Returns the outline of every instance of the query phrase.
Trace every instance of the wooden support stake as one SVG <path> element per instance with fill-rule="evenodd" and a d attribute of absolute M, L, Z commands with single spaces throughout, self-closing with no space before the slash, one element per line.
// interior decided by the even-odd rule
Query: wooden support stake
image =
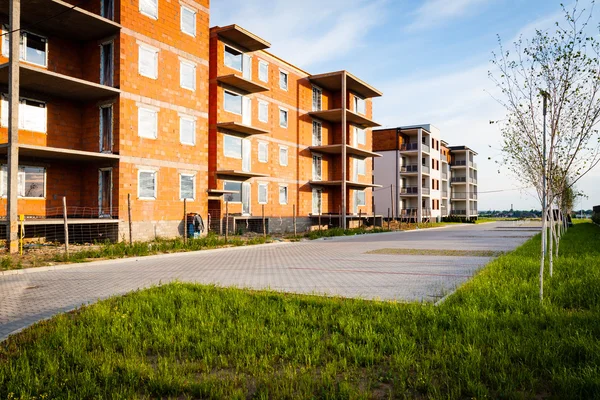
<path fill-rule="evenodd" d="M 319 233 L 321 230 L 321 212 L 319 212 L 318 221 L 319 229 Z"/>
<path fill-rule="evenodd" d="M 188 230 L 187 211 L 187 199 L 184 199 L 183 206 L 183 211 L 184 231 L 184 237 L 183 241 L 185 245 L 187 242 L 188 234 Z"/>
<path fill-rule="evenodd" d="M 388 230 L 390 230 L 390 208 L 388 208 Z"/>
<path fill-rule="evenodd" d="M 392 217 L 394 214 L 394 202 L 393 193 L 393 189 L 392 185 L 390 185 L 390 189 L 391 203 L 392 213 Z"/>
<path fill-rule="evenodd" d="M 293 208 L 293 221 L 294 237 L 296 237 L 297 233 L 296 216 L 296 206 L 294 203 Z"/>
<path fill-rule="evenodd" d="M 266 232 L 265 215 L 265 207 L 263 203 L 262 208 L 262 217 L 263 233 L 263 237 L 267 238 L 266 237 Z"/>
<path fill-rule="evenodd" d="M 65 253 L 68 258 L 69 255 L 69 236 L 68 229 L 67 212 L 66 197 L 63 197 L 63 209 L 64 227 L 65 247 Z"/>
<path fill-rule="evenodd" d="M 362 210 L 359 210 L 359 227 L 361 228 L 363 227 L 362 218 Z"/>
<path fill-rule="evenodd" d="M 227 244 L 228 239 L 229 223 L 229 215 L 228 208 L 229 200 L 227 200 L 226 203 L 226 209 L 225 228 L 225 241 Z"/>
<path fill-rule="evenodd" d="M 132 245 L 132 219 L 131 214 L 132 216 L 131 199 L 131 194 L 129 193 L 127 198 L 128 204 L 128 215 L 129 235 L 129 244 Z"/>

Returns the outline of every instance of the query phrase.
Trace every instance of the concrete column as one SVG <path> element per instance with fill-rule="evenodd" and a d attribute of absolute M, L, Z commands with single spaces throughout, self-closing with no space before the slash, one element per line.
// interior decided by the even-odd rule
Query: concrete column
<path fill-rule="evenodd" d="M 465 151 L 466 169 L 466 182 L 465 186 L 466 204 L 466 219 L 470 221 L 470 203 L 471 205 L 470 196 L 470 172 L 471 174 L 469 163 L 469 151 Z"/>
<path fill-rule="evenodd" d="M 342 219 L 341 217 L 342 224 L 341 228 L 346 230 L 347 224 L 347 187 L 346 183 L 347 179 L 347 120 L 346 112 L 347 108 L 347 78 L 345 70 L 342 74 L 342 82 L 341 86 L 342 98 L 342 147 L 341 151 L 342 169 L 342 182 L 341 186 L 342 204 Z"/>
<path fill-rule="evenodd" d="M 9 37 L 9 81 L 8 90 L 9 94 L 8 131 L 7 194 L 7 218 L 8 222 L 7 237 L 7 246 L 10 253 L 18 253 L 18 173 L 19 159 L 18 136 L 19 130 L 18 117 L 20 93 L 19 89 L 20 79 L 19 67 L 20 51 L 20 0 L 10 0 L 9 11 L 9 28 L 10 32 Z"/>
<path fill-rule="evenodd" d="M 417 222 L 422 222 L 423 209 L 422 206 L 422 155 L 423 157 L 422 148 L 422 139 L 423 135 L 421 127 L 418 130 L 418 164 L 417 162 L 418 168 L 418 180 L 417 184 L 418 188 L 418 193 L 417 216 Z"/>

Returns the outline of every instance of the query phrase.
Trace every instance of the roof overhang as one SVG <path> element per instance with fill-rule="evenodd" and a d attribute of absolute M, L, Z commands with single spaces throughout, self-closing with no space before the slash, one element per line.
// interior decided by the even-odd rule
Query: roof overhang
<path fill-rule="evenodd" d="M 121 28 L 119 24 L 69 3 L 59 0 L 27 0 L 21 2 L 21 25 L 23 29 L 39 30 L 45 34 L 82 42 L 100 39 L 117 34 Z M 8 17 L 10 0 L 0 0 L 0 13 Z M 81 3 L 79 0 L 73 3 Z"/>
<path fill-rule="evenodd" d="M 346 71 L 338 71 L 336 72 L 327 73 L 309 76 L 309 80 L 316 85 L 327 90 L 335 92 L 336 91 L 341 91 L 343 75 L 345 74 L 346 78 L 346 85 L 347 89 L 365 98 L 381 97 L 383 93 Z"/>
<path fill-rule="evenodd" d="M 309 112 L 309 116 L 316 118 L 326 121 L 334 123 L 340 123 L 342 120 L 343 110 L 340 108 L 336 109 Z M 368 128 L 377 127 L 381 125 L 361 115 L 353 112 L 349 110 L 346 110 L 346 121 L 349 123 L 360 126 L 364 128 Z"/>
<path fill-rule="evenodd" d="M 235 122 L 223 122 L 221 123 L 217 123 L 217 128 L 223 130 L 227 130 L 235 132 L 241 134 L 248 135 L 269 134 L 270 131 L 259 128 L 239 123 Z"/>
<path fill-rule="evenodd" d="M 42 146 L 23 144 L 18 144 L 19 154 L 19 158 L 31 158 L 47 160 L 72 161 L 81 162 L 115 162 L 119 160 L 121 156 L 114 154 L 109 154 L 76 150 Z M 7 154 L 8 144 L 0 144 L 0 154 Z"/>
<path fill-rule="evenodd" d="M 239 45 L 250 51 L 254 51 L 263 50 L 271 47 L 271 44 L 258 36 L 248 31 L 237 25 L 233 24 L 225 27 L 215 27 L 211 28 L 211 33 L 216 33 L 222 38 Z"/>
<path fill-rule="evenodd" d="M 115 88 L 95 83 L 46 70 L 26 65 L 20 63 L 20 88 L 27 91 L 49 95 L 53 97 L 82 101 L 96 101 L 116 96 L 120 94 L 120 90 Z M 9 63 L 0 64 L 0 85 L 9 85 Z"/>
<path fill-rule="evenodd" d="M 235 74 L 228 75 L 217 77 L 218 82 L 241 90 L 249 94 L 254 93 L 264 92 L 269 90 L 269 88 L 263 85 L 259 84 Z"/>

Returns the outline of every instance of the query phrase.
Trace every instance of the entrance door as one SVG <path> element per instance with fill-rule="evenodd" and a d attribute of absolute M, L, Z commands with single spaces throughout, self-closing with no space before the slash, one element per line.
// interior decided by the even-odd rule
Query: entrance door
<path fill-rule="evenodd" d="M 113 119 L 112 113 L 113 109 L 111 105 L 100 107 L 100 132 L 101 136 L 100 141 L 100 151 L 104 153 L 112 153 Z"/>
<path fill-rule="evenodd" d="M 99 217 L 112 217 L 112 168 L 105 168 L 99 170 Z"/>
<path fill-rule="evenodd" d="M 247 97 L 248 96 L 243 96 L 242 99 L 242 123 L 249 126 L 252 125 L 252 117 L 251 102 L 251 98 Z"/>
<path fill-rule="evenodd" d="M 251 195 L 251 187 L 250 183 L 246 182 L 243 182 L 242 187 L 242 214 L 245 215 L 250 215 L 251 211 L 250 203 Z"/>
<path fill-rule="evenodd" d="M 245 172 L 249 172 L 251 169 L 251 142 L 247 139 L 242 139 L 242 170 Z"/>

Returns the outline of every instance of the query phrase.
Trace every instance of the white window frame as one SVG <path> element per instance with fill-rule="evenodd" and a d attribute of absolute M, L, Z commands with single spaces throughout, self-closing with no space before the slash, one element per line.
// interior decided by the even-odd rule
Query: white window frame
<path fill-rule="evenodd" d="M 323 190 L 319 188 L 313 188 L 312 191 L 311 209 L 311 213 L 314 215 L 321 215 L 323 210 Z M 320 198 L 320 206 L 318 210 L 316 210 L 315 198 L 315 194 L 318 194 Z"/>
<path fill-rule="evenodd" d="M 312 111 L 322 111 L 322 90 L 320 87 L 313 85 L 312 88 Z M 316 97 L 315 99 L 315 93 L 319 94 L 318 95 L 318 102 L 319 103 L 315 104 Z"/>
<path fill-rule="evenodd" d="M 223 153 L 224 157 L 238 159 L 242 160 L 243 145 L 242 143 L 243 139 L 237 136 L 225 134 L 223 136 Z M 227 137 L 235 139 L 240 141 L 240 149 L 239 156 L 228 155 L 225 148 L 225 140 Z"/>
<path fill-rule="evenodd" d="M 180 173 L 179 176 L 179 196 L 181 201 L 185 200 L 190 201 L 195 201 L 196 199 L 196 176 L 195 174 L 185 173 Z M 190 198 L 184 198 L 182 195 L 182 178 L 185 177 L 192 178 L 192 197 Z"/>
<path fill-rule="evenodd" d="M 312 129 L 312 145 L 315 146 L 321 146 L 322 144 L 322 125 L 321 121 L 313 120 Z M 318 128 L 318 134 L 319 132 L 318 140 L 314 140 L 316 139 L 315 134 L 315 126 L 319 127 Z"/>
<path fill-rule="evenodd" d="M 154 170 L 140 169 L 139 168 L 137 176 L 138 182 L 138 199 L 141 200 L 156 200 L 157 198 L 158 176 L 158 171 Z M 140 177 L 142 173 L 150 173 L 154 175 L 154 192 L 153 197 L 142 197 L 141 194 L 141 186 L 140 188 L 141 181 Z"/>
<path fill-rule="evenodd" d="M 158 137 L 158 110 L 149 107 L 143 106 L 138 106 L 138 137 L 140 137 L 150 139 L 157 139 Z M 144 111 L 150 112 L 154 114 L 154 136 L 149 135 L 145 134 L 142 134 L 140 130 L 141 125 L 140 120 L 141 122 L 141 113 L 142 109 Z"/>
<path fill-rule="evenodd" d="M 138 43 L 138 71 L 139 75 L 152 79 L 158 79 L 158 75 L 159 53 L 159 49 L 142 43 Z M 147 73 L 142 72 L 141 68 L 142 62 L 141 64 L 142 50 L 148 51 L 154 53 L 154 70 L 153 75 L 145 74 Z"/>
<path fill-rule="evenodd" d="M 356 205 L 357 207 L 361 207 L 366 206 L 366 194 L 365 190 L 355 190 L 355 199 Z M 361 192 L 364 198 L 362 204 L 359 201 L 359 194 L 361 194 Z"/>
<path fill-rule="evenodd" d="M 99 148 L 100 152 L 105 153 L 112 153 L 114 142 L 114 103 L 104 104 L 99 106 Z M 111 133 L 110 142 L 110 150 L 103 149 L 104 130 L 102 114 L 104 109 L 110 109 L 110 135 Z"/>
<path fill-rule="evenodd" d="M 284 205 L 288 204 L 289 198 L 289 192 L 288 185 L 286 184 L 280 184 L 279 187 L 279 204 Z M 284 194 L 285 192 L 285 199 L 286 200 L 282 201 L 282 189 L 285 189 Z"/>
<path fill-rule="evenodd" d="M 258 204 L 268 204 L 269 192 L 268 187 L 268 183 L 266 182 L 258 182 L 258 188 L 257 193 L 258 199 Z M 264 188 L 265 198 L 262 202 L 261 200 L 261 188 Z"/>
<path fill-rule="evenodd" d="M 22 199 L 37 200 L 45 200 L 47 194 L 46 190 L 47 184 L 47 168 L 33 165 L 19 165 L 18 168 L 18 198 Z M 39 168 L 43 169 L 44 178 L 43 191 L 43 197 L 27 197 L 20 194 L 21 187 L 20 182 L 25 182 L 25 179 L 20 177 L 25 175 L 24 168 Z M 7 198 L 8 184 L 8 168 L 6 164 L 0 165 L 0 198 Z M 1 193 L 3 190 L 6 193 Z"/>
<path fill-rule="evenodd" d="M 47 68 L 48 64 L 48 37 L 35 33 L 24 30 L 21 30 L 19 37 L 20 41 L 19 54 L 19 59 L 30 64 Z M 45 39 L 45 51 L 44 64 L 35 63 L 26 59 L 27 39 L 28 34 L 34 35 Z M 10 48 L 9 41 L 10 30 L 7 25 L 2 25 L 2 33 L 3 37 L 2 44 L 2 56 L 9 57 Z"/>
<path fill-rule="evenodd" d="M 268 142 L 260 141 L 258 143 L 258 161 L 261 163 L 267 163 L 268 161 L 269 149 Z M 265 157 L 261 159 L 261 146 L 264 150 L 264 153 Z"/>
<path fill-rule="evenodd" d="M 180 134 L 180 143 L 184 145 L 190 145 L 195 146 L 196 142 L 196 118 L 192 117 L 192 116 L 180 114 L 179 116 Z M 183 121 L 193 122 L 192 123 L 192 130 L 193 128 L 192 136 L 192 140 L 193 141 L 189 142 L 184 141 L 182 136 L 183 132 Z"/>
<path fill-rule="evenodd" d="M 196 16 L 197 12 L 193 9 L 192 8 L 181 5 L 180 14 L 180 26 L 181 32 L 190 36 L 195 37 L 196 37 L 196 27 L 197 23 Z M 184 22 L 183 18 L 184 14 L 184 10 L 191 13 L 193 15 L 194 23 L 193 28 L 193 32 L 189 32 L 184 29 Z"/>
<path fill-rule="evenodd" d="M 223 65 L 236 71 L 243 73 L 244 69 L 244 51 L 241 50 L 233 46 L 226 44 L 225 46 L 224 44 L 223 54 L 224 56 L 223 61 Z M 239 69 L 226 64 L 225 63 L 225 53 L 227 52 L 227 48 L 234 50 L 240 53 L 241 57 L 241 68 Z"/>
<path fill-rule="evenodd" d="M 366 159 L 364 159 L 356 158 L 356 162 L 357 174 L 359 176 L 366 176 Z M 361 174 L 361 170 L 362 168 L 362 172 Z"/>
<path fill-rule="evenodd" d="M 289 73 L 286 71 L 280 69 L 279 72 L 279 88 L 287 92 L 289 88 Z M 285 86 L 283 85 L 282 76 L 285 76 Z"/>
<path fill-rule="evenodd" d="M 281 107 L 279 107 L 279 126 L 282 128 L 288 128 L 289 124 L 289 113 L 288 109 Z M 285 123 L 284 122 L 282 119 L 282 112 L 284 112 L 286 116 Z"/>
<path fill-rule="evenodd" d="M 242 204 L 242 200 L 243 196 L 242 194 L 243 188 L 243 183 L 239 181 L 229 180 L 224 180 L 223 183 L 223 190 L 227 190 L 225 188 L 226 183 L 235 183 L 240 185 L 240 189 L 238 193 L 240 200 L 238 201 L 229 201 L 230 204 Z M 228 196 L 228 194 L 225 194 L 225 196 Z"/>
<path fill-rule="evenodd" d="M 362 115 L 366 115 L 366 100 L 363 98 L 353 93 L 354 99 L 353 103 L 354 105 L 354 113 Z M 364 110 L 362 111 L 359 110 L 359 104 L 363 104 Z"/>
<path fill-rule="evenodd" d="M 289 160 L 289 151 L 287 146 L 283 146 L 281 144 L 279 147 L 279 162 L 280 166 L 288 166 Z M 285 154 L 285 158 L 284 162 L 282 162 L 282 154 Z"/>
<path fill-rule="evenodd" d="M 19 118 L 18 125 L 20 130 L 24 130 L 32 132 L 47 133 L 48 104 L 46 102 L 31 98 L 25 97 L 20 97 L 19 104 Z M 45 113 L 45 122 L 43 130 L 39 130 L 33 129 L 25 125 L 25 101 L 30 101 L 39 103 L 44 105 Z M 8 127 L 8 122 L 9 106 L 8 97 L 6 94 L 2 94 L 0 106 L 0 125 L 4 127 Z"/>
<path fill-rule="evenodd" d="M 312 180 L 315 181 L 322 181 L 323 171 L 323 158 L 321 154 L 313 153 L 312 158 Z M 318 176 L 317 176 L 315 163 L 315 159 L 319 159 L 320 161 L 319 165 L 320 169 Z"/>
<path fill-rule="evenodd" d="M 267 101 L 259 100 L 258 103 L 258 118 L 260 122 L 268 123 L 269 108 L 269 104 Z M 266 107 L 266 118 L 261 118 L 261 107 Z"/>
<path fill-rule="evenodd" d="M 224 89 L 223 92 L 224 92 L 223 97 L 223 110 L 229 113 L 242 116 L 243 114 L 243 110 L 244 106 L 243 105 L 243 101 L 244 95 L 228 89 Z M 241 97 L 240 98 L 241 105 L 240 109 L 240 113 L 226 109 L 225 94 L 228 93 Z"/>
<path fill-rule="evenodd" d="M 263 60 L 259 60 L 258 67 L 258 76 L 260 81 L 264 82 L 268 82 L 269 80 L 269 64 L 268 62 Z M 266 67 L 266 77 L 264 80 L 263 77 L 261 74 L 261 67 Z"/>
<path fill-rule="evenodd" d="M 142 14 L 155 20 L 158 20 L 158 10 L 159 0 L 155 0 L 156 6 L 156 15 L 153 15 L 148 12 L 144 10 L 143 10 L 142 6 L 143 0 L 138 0 L 139 2 L 139 12 Z"/>
<path fill-rule="evenodd" d="M 180 87 L 191 91 L 195 91 L 196 89 L 196 64 L 192 62 L 184 60 L 180 60 L 180 66 L 179 70 L 180 74 Z M 183 74 L 183 70 L 184 66 L 187 67 L 191 67 L 192 71 L 192 77 L 193 82 L 191 87 L 184 85 Z"/>
<path fill-rule="evenodd" d="M 362 129 L 358 127 L 355 126 L 354 129 L 355 127 L 356 143 L 359 145 L 366 145 L 366 129 Z"/>

